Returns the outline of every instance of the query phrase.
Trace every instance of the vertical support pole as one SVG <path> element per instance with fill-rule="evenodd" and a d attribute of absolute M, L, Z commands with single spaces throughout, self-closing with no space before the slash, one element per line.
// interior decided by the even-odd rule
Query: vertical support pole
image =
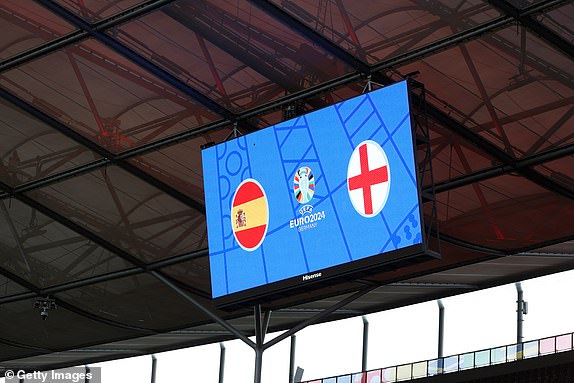
<path fill-rule="evenodd" d="M 290 338 L 291 342 L 290 347 L 290 355 L 289 374 L 289 383 L 294 383 L 295 365 L 296 342 L 296 335 L 292 335 Z"/>
<path fill-rule="evenodd" d="M 261 383 L 262 367 L 263 348 L 256 348 L 255 351 L 255 368 L 254 383 Z"/>
<path fill-rule="evenodd" d="M 223 383 L 224 381 L 225 358 L 225 354 L 226 350 L 225 346 L 223 342 L 219 342 L 220 348 L 220 354 L 219 373 L 219 378 L 218 383 Z"/>
<path fill-rule="evenodd" d="M 89 366 L 87 365 L 85 365 L 85 376 L 84 383 L 89 383 L 90 381 L 89 377 L 90 375 L 91 370 Z"/>
<path fill-rule="evenodd" d="M 157 360 L 154 354 L 151 356 L 152 360 L 151 379 L 151 383 L 155 383 L 156 379 L 157 361 Z"/>
<path fill-rule="evenodd" d="M 443 360 L 444 354 L 444 315 L 445 309 L 443 304 L 440 298 L 437 302 L 439 308 L 438 329 L 438 345 L 437 356 L 438 360 L 437 363 L 438 373 L 442 373 L 444 369 L 444 358 Z"/>
<path fill-rule="evenodd" d="M 257 304 L 254 308 L 256 345 L 254 349 L 255 351 L 255 364 L 254 379 L 254 383 L 261 383 L 262 368 L 263 346 L 263 327 L 262 320 L 261 305 Z"/>
<path fill-rule="evenodd" d="M 366 316 L 362 316 L 363 326 L 363 337 L 362 358 L 362 362 L 361 371 L 366 371 L 367 369 L 368 344 L 369 327 L 369 323 Z"/>
<path fill-rule="evenodd" d="M 441 300 L 440 299 L 437 301 L 439 309 L 438 333 L 438 352 L 437 354 L 438 358 L 443 358 L 444 354 L 443 355 L 444 349 L 444 313 L 445 309 L 443 304 Z"/>
<path fill-rule="evenodd" d="M 523 359 L 523 320 L 524 322 L 523 315 L 527 315 L 527 303 L 524 299 L 521 283 L 516 283 L 517 297 L 517 337 L 516 356 L 517 360 Z"/>
<path fill-rule="evenodd" d="M 516 343 L 518 344 L 522 343 L 523 339 L 523 302 L 524 304 L 523 297 L 523 291 L 520 283 L 516 283 L 517 297 L 517 338 Z"/>

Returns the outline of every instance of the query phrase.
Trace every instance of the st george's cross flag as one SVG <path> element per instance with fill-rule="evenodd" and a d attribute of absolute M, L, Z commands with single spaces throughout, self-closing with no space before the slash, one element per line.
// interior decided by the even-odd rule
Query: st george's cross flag
<path fill-rule="evenodd" d="M 375 216 L 380 213 L 386 203 L 389 194 L 391 178 L 389 163 L 386 154 L 380 145 L 376 141 L 367 140 L 360 143 L 354 150 L 349 161 L 347 176 L 347 182 L 349 197 L 355 210 L 362 216 L 369 218 Z"/>

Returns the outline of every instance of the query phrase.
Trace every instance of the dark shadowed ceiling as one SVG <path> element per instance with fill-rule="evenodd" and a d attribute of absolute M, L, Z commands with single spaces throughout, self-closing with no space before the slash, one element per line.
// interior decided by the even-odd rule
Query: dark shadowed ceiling
<path fill-rule="evenodd" d="M 2 0 L 0 12 L 0 367 L 53 368 L 135 355 L 229 339 L 235 337 L 160 280 L 166 278 L 247 336 L 254 333 L 252 311 L 219 312 L 211 305 L 200 151 L 203 144 L 224 141 L 236 127 L 245 134 L 283 120 L 286 110 L 310 111 L 362 93 L 368 79 L 386 85 L 410 75 L 425 85 L 440 242 L 433 245 L 443 258 L 312 292 L 277 299 L 271 303 L 270 332 L 290 328 L 357 291 L 368 288 L 370 292 L 320 320 L 344 318 L 573 268 L 574 210 L 574 5 L 571 1 L 475 0 L 408 0 L 394 1 L 318 0 Z M 34 304 L 38 296 L 55 298 L 58 308 L 43 322 Z M 430 215 L 431 202 L 424 209 Z"/>

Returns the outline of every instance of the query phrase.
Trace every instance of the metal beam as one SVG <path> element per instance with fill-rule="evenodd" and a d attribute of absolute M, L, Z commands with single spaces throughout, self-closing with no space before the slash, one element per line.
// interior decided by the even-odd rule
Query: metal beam
<path fill-rule="evenodd" d="M 442 182 L 436 184 L 435 189 L 436 193 L 440 193 L 464 186 L 496 177 L 525 168 L 537 166 L 552 161 L 569 156 L 574 155 L 574 144 L 570 144 L 562 147 L 553 148 L 544 152 L 529 156 L 521 159 L 515 160 L 513 164 L 500 165 L 492 168 L 461 176 Z"/>
<path fill-rule="evenodd" d="M 304 37 L 320 47 L 324 50 L 359 72 L 369 75 L 371 71 L 370 66 L 357 58 L 315 30 L 283 10 L 275 4 L 267 0 L 248 0 L 253 4 L 271 16 L 276 20 Z"/>
<path fill-rule="evenodd" d="M 156 271 L 151 271 L 150 274 L 163 283 L 205 314 L 212 320 L 220 325 L 232 334 L 254 349 L 258 346 L 245 335 L 214 312 L 209 308 L 204 305 L 197 299 L 190 294 L 184 291 L 178 287 L 172 282 L 164 276 Z"/>
<path fill-rule="evenodd" d="M 212 111 L 230 120 L 236 119 L 234 114 L 196 89 L 192 87 L 168 71 L 155 64 L 109 35 L 96 29 L 87 22 L 59 4 L 49 0 L 34 0 L 38 3 L 76 27 L 85 31 L 91 36 L 125 58 L 172 86 L 176 89 L 189 96 L 200 104 Z"/>
<path fill-rule="evenodd" d="M 57 297 L 57 305 L 63 308 L 78 315 L 94 321 L 114 327 L 137 332 L 141 334 L 150 335 L 157 334 L 154 330 L 128 325 L 120 322 L 108 319 L 86 311 Z M 2 267 L 0 267 L 0 274 L 9 279 L 33 292 L 37 296 L 47 296 L 41 294 L 42 289 L 36 286 L 36 285 L 25 279 Z"/>
<path fill-rule="evenodd" d="M 88 239 L 103 248 L 109 251 L 133 265 L 143 268 L 147 267 L 144 262 L 111 243 L 61 214 L 52 210 L 26 195 L 22 195 L 13 196 L 25 204 L 43 214 L 49 218 L 66 227 L 76 233 Z"/>
<path fill-rule="evenodd" d="M 517 293 L 517 299 L 516 304 L 517 302 L 517 332 L 516 343 L 518 344 L 522 343 L 523 339 L 523 323 L 524 305 L 523 292 L 522 287 L 520 282 L 515 284 Z"/>
<path fill-rule="evenodd" d="M 515 167 L 518 160 L 507 153 L 480 135 L 467 128 L 467 127 L 436 107 L 429 105 L 427 108 L 427 112 L 430 117 L 446 128 L 450 130 L 502 163 L 511 167 Z M 569 189 L 551 180 L 532 169 L 525 167 L 515 170 L 529 180 L 551 191 L 562 195 L 570 199 L 574 200 L 574 193 Z M 413 98 L 418 98 L 414 94 Z"/>
<path fill-rule="evenodd" d="M 300 323 L 263 345 L 264 350 L 278 343 L 310 325 L 317 323 L 334 312 L 359 298 L 378 287 L 379 286 L 369 286 L 358 291 L 336 303 L 310 318 Z"/>
<path fill-rule="evenodd" d="M 151 360 L 152 364 L 151 365 L 151 383 L 155 383 L 156 381 L 157 360 L 157 358 L 152 353 Z"/>
<path fill-rule="evenodd" d="M 0 338 L 0 344 L 2 344 L 17 348 L 19 348 L 33 351 L 36 353 L 44 354 L 49 353 L 56 352 L 53 350 L 44 348 L 31 345 L 25 344 L 11 340 Z"/>
<path fill-rule="evenodd" d="M 491 45 L 507 55 L 510 54 L 515 55 L 522 65 L 526 64 L 544 73 L 555 75 L 555 79 L 571 87 L 574 82 L 571 74 L 551 64 L 552 63 L 538 57 L 523 54 L 522 46 L 518 46 L 511 41 L 499 35 L 493 34 L 486 34 L 483 39 L 484 43 Z M 567 0 L 542 0 L 520 9 L 520 17 L 531 17 L 538 13 L 542 13 L 568 2 Z M 455 15 L 444 11 L 445 7 L 436 7 L 424 1 L 418 1 L 418 4 L 427 11 L 437 16 L 446 20 L 450 25 Z M 478 28 L 481 27 L 470 19 L 459 19 L 458 28 L 464 30 Z M 503 17 L 512 21 L 504 27 L 508 27 L 516 23 L 515 17 L 503 13 Z"/>
<path fill-rule="evenodd" d="M 96 144 L 92 141 L 46 113 L 4 89 L 0 87 L 0 97 L 6 100 L 30 115 L 44 123 L 75 142 L 100 155 L 105 160 L 100 160 L 88 164 L 79 172 L 73 169 L 70 173 L 76 176 L 95 169 L 107 164 L 114 164 L 136 177 L 151 185 L 179 201 L 203 214 L 205 213 L 205 206 L 181 192 L 152 176 L 130 163 L 117 159 L 116 155 L 104 148 Z M 47 186 L 46 182 L 35 181 L 34 188 Z M 24 188 L 20 192 L 33 190 L 29 186 Z M 54 178 L 48 178 L 51 182 L 54 182 Z"/>
<path fill-rule="evenodd" d="M 368 320 L 366 316 L 362 316 L 363 326 L 362 352 L 362 358 L 361 371 L 363 372 L 367 371 L 368 350 L 369 328 L 369 324 Z"/>
<path fill-rule="evenodd" d="M 442 359 L 444 355 L 443 356 L 444 346 L 444 313 L 445 309 L 443 304 L 440 298 L 437 302 L 439 310 L 438 331 L 438 347 L 437 358 Z M 442 365 L 442 360 L 441 363 Z"/>
<path fill-rule="evenodd" d="M 225 343 L 221 342 L 219 343 L 220 347 L 220 353 L 219 368 L 218 383 L 224 383 L 225 362 L 226 349 L 224 344 Z"/>
<path fill-rule="evenodd" d="M 408 287 L 421 288 L 434 289 L 438 288 L 453 289 L 475 289 L 479 287 L 473 284 L 453 283 L 446 283 L 424 282 L 394 282 L 383 286 L 386 287 Z"/>
<path fill-rule="evenodd" d="M 263 346 L 264 340 L 264 326 L 262 322 L 262 316 L 261 305 L 257 304 L 254 308 L 255 337 L 256 339 L 254 350 L 255 354 L 254 383 L 261 383 L 262 371 L 263 356 L 264 350 Z"/>
<path fill-rule="evenodd" d="M 89 37 L 89 32 L 82 30 L 77 30 L 66 34 L 33 48 L 1 61 L 0 64 L 0 73 L 6 71 L 40 57 L 42 57 L 73 44 L 75 44 Z M 175 1 L 176 0 L 147 0 L 97 22 L 92 25 L 92 29 L 102 32 L 154 11 L 155 10 Z"/>
<path fill-rule="evenodd" d="M 484 34 L 509 25 L 514 21 L 513 17 L 504 16 L 460 32 L 426 45 L 382 61 L 371 68 L 371 72 L 384 70 L 400 64 L 404 64 L 439 52 L 462 42 L 478 38 Z M 357 71 L 290 94 L 281 98 L 267 102 L 238 114 L 235 120 L 240 121 L 245 120 L 265 114 L 297 101 L 315 97 L 320 94 L 331 91 L 332 89 L 360 81 L 365 78 L 365 74 Z M 231 120 L 222 120 L 209 123 L 201 127 L 195 129 L 184 131 L 125 152 L 115 157 L 119 161 L 139 156 L 172 146 L 179 143 L 185 142 L 200 135 L 229 125 Z M 81 174 L 109 164 L 110 160 L 104 159 L 97 162 L 87 164 L 53 176 L 45 181 L 56 182 L 73 174 L 71 173 Z M 525 13 L 530 14 L 545 11 L 545 7 L 537 4 L 527 8 Z M 43 179 L 30 184 L 28 190 L 43 185 Z M 6 198 L 8 194 L 2 194 L 0 198 Z M 545 3 L 543 5 L 550 6 Z"/>
<path fill-rule="evenodd" d="M 145 268 L 139 267 L 134 267 L 127 269 L 67 282 L 57 285 L 39 289 L 37 292 L 30 291 L 16 294 L 0 298 L 0 304 L 22 301 L 38 296 L 42 296 L 51 295 L 83 287 L 90 286 L 100 283 L 140 274 L 170 266 L 179 264 L 201 257 L 208 256 L 208 249 L 201 250 L 178 256 L 173 257 L 148 264 Z"/>
<path fill-rule="evenodd" d="M 296 335 L 291 335 L 290 340 L 290 357 L 289 370 L 289 374 L 288 383 L 295 383 L 294 380 L 295 365 L 296 347 Z"/>
<path fill-rule="evenodd" d="M 531 16 L 527 14 L 525 15 L 523 11 L 505 0 L 487 0 L 488 3 L 502 12 L 512 17 L 521 24 L 525 26 L 529 30 L 535 33 L 547 43 L 570 58 L 574 58 L 574 46 L 568 41 L 544 25 L 537 21 Z M 567 2 L 561 1 L 546 1 L 546 11 L 552 7 L 556 7 Z"/>
<path fill-rule="evenodd" d="M 14 197 L 25 204 L 80 235 L 90 240 L 96 244 L 128 262 L 133 265 L 150 273 L 154 276 L 161 274 L 156 271 L 148 271 L 147 266 L 144 262 L 123 250 L 68 218 L 57 212 L 48 208 L 26 195 L 15 195 Z M 11 192 L 10 187 L 0 181 L 0 189 L 3 189 L 9 193 Z M 189 286 L 187 287 L 191 289 L 193 287 Z M 30 290 L 35 291 L 34 289 L 30 288 Z"/>
<path fill-rule="evenodd" d="M 570 144 L 565 146 L 552 148 L 543 152 L 516 160 L 513 165 L 501 165 L 457 177 L 452 179 L 437 183 L 435 189 L 437 193 L 448 191 L 453 189 L 489 179 L 512 172 L 521 168 L 540 165 L 544 163 L 562 158 L 567 156 L 574 155 L 574 144 Z M 10 194 L 6 192 L 0 192 L 0 198 L 4 199 L 14 195 L 27 192 L 53 184 L 69 178 L 99 169 L 112 163 L 109 159 L 100 159 L 72 169 L 15 187 Z M 164 148 L 161 141 L 146 145 L 123 153 L 116 156 L 117 161 L 123 161 Z M 203 127 L 200 132 L 192 131 L 185 132 L 180 139 L 182 142 L 194 137 L 203 133 Z M 227 124 L 226 122 L 217 122 L 215 127 L 205 126 L 205 131 L 209 131 L 220 127 Z M 168 146 L 174 145 L 171 141 L 175 138 L 170 137 L 165 144 Z M 154 147 L 159 144 L 158 149 Z"/>
<path fill-rule="evenodd" d="M 194 2 L 181 9 L 164 9 L 165 14 L 185 27 L 194 32 L 203 39 L 207 40 L 217 47 L 246 65 L 267 79 L 292 93 L 302 87 L 298 83 L 303 79 L 299 74 L 275 58 L 270 56 L 266 51 L 258 47 L 248 48 L 249 42 L 236 35 L 231 35 L 227 30 L 219 31 L 213 28 L 214 19 L 210 14 L 219 19 L 223 16 L 229 22 L 233 22 L 235 16 L 211 4 L 206 3 L 199 9 L 193 8 Z M 276 45 L 270 49 L 277 49 Z"/>
<path fill-rule="evenodd" d="M 103 317 L 82 309 L 75 305 L 67 302 L 58 297 L 56 299 L 58 306 L 68 310 L 78 315 L 97 322 L 110 326 L 138 333 L 137 337 L 138 336 L 142 336 L 155 335 L 159 333 L 153 329 L 130 325 L 114 320 Z"/>

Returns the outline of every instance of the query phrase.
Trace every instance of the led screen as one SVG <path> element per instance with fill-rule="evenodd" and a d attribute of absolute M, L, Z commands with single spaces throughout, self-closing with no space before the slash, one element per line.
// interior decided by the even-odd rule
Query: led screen
<path fill-rule="evenodd" d="M 334 268 L 381 254 L 381 261 L 402 249 L 420 249 L 422 242 L 421 221 L 412 129 L 409 108 L 407 82 L 400 82 L 253 133 L 207 148 L 202 151 L 212 292 L 214 299 L 266 286 L 270 288 L 282 281 L 300 284 L 323 278 Z"/>

